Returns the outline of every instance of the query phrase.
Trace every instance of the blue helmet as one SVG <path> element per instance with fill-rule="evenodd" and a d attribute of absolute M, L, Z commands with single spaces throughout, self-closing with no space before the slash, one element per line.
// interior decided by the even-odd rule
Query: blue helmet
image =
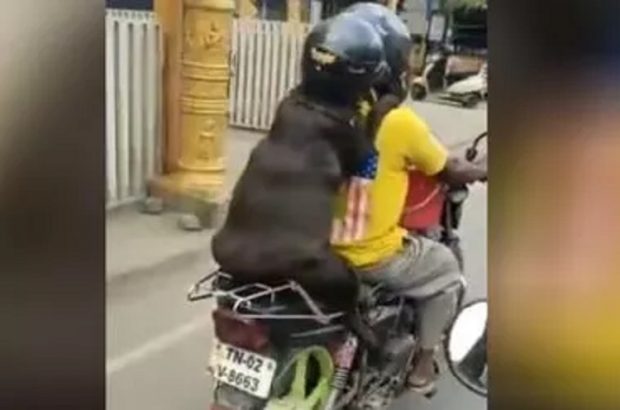
<path fill-rule="evenodd" d="M 334 102 L 354 102 L 362 95 L 368 92 L 373 84 L 389 70 L 385 58 L 384 46 L 381 37 L 371 24 L 353 14 L 341 14 L 321 22 L 314 27 L 305 40 L 302 59 L 302 86 L 307 91 L 321 96 Z"/>
<path fill-rule="evenodd" d="M 344 13 L 348 13 L 356 16 L 372 25 L 382 38 L 387 62 L 389 69 L 389 75 L 381 79 L 377 85 L 382 88 L 388 88 L 385 91 L 391 92 L 404 97 L 408 88 L 406 77 L 408 73 L 410 54 L 412 50 L 413 44 L 408 28 L 395 13 L 388 8 L 380 4 L 374 3 L 364 2 L 362 3 L 357 3 L 345 9 Z"/>

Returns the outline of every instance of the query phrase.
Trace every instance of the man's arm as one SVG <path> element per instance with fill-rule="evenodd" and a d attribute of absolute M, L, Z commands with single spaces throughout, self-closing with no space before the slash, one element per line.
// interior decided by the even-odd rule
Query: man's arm
<path fill-rule="evenodd" d="M 449 154 L 446 148 L 432 133 L 424 121 L 419 118 L 411 109 L 402 107 L 391 111 L 385 118 L 385 123 L 380 127 L 390 136 L 389 140 L 392 148 L 405 158 L 407 163 L 428 176 L 437 176 L 439 180 L 450 185 L 462 185 L 485 179 L 487 175 L 485 161 L 481 161 L 477 163 L 471 163 L 464 159 Z"/>
<path fill-rule="evenodd" d="M 486 181 L 487 177 L 487 172 L 486 161 L 482 162 L 470 162 L 463 158 L 454 155 L 450 155 L 444 167 L 437 175 L 439 180 L 453 186 L 463 185 L 479 181 Z"/>

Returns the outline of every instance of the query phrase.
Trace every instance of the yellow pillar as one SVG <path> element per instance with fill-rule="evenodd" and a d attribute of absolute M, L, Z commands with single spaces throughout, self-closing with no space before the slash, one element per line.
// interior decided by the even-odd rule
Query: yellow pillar
<path fill-rule="evenodd" d="M 255 18 L 257 15 L 257 9 L 255 5 L 253 0 L 239 0 L 239 6 L 238 13 L 239 17 L 244 18 Z"/>
<path fill-rule="evenodd" d="M 178 75 L 179 92 L 170 94 L 172 108 L 168 112 L 168 116 L 173 118 L 178 115 L 178 128 L 168 127 L 166 159 L 174 162 L 166 168 L 171 172 L 153 182 L 151 186 L 151 194 L 164 200 L 167 205 L 195 215 L 203 226 L 211 224 L 222 198 L 225 177 L 224 156 L 224 142 L 228 127 L 228 89 L 230 77 L 229 61 L 234 0 L 170 0 L 181 4 L 181 18 L 173 36 L 179 39 L 181 53 L 171 56 L 180 60 L 170 65 L 178 68 L 178 72 L 170 70 L 171 76 Z"/>
<path fill-rule="evenodd" d="M 182 23 L 183 6 L 181 0 L 155 0 L 154 8 L 159 20 L 163 36 L 165 62 L 162 88 L 163 102 L 163 135 L 165 143 L 165 148 L 163 153 L 164 171 L 169 173 L 178 170 L 177 164 L 180 153 L 180 141 L 177 137 L 180 133 L 180 112 L 179 107 L 181 83 L 181 79 Z"/>

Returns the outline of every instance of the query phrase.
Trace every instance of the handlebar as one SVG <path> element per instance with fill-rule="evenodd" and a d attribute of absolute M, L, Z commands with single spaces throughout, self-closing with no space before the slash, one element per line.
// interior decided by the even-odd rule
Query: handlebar
<path fill-rule="evenodd" d="M 472 144 L 467 150 L 465 154 L 465 158 L 470 162 L 473 162 L 476 158 L 478 154 L 478 146 L 482 140 L 488 137 L 488 133 L 489 132 L 485 131 L 475 138 Z"/>
<path fill-rule="evenodd" d="M 466 150 L 465 155 L 465 159 L 469 162 L 474 162 L 478 156 L 479 151 L 478 147 L 482 140 L 488 137 L 488 131 L 484 131 L 475 138 L 471 144 Z M 445 191 L 451 199 L 457 202 L 461 202 L 463 198 L 467 195 L 468 189 L 467 185 L 445 185 Z"/>

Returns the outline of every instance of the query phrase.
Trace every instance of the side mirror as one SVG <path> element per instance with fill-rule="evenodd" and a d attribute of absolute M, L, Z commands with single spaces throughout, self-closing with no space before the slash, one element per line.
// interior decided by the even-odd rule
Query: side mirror
<path fill-rule="evenodd" d="M 450 369 L 457 380 L 467 388 L 483 397 L 487 397 L 488 386 L 487 343 L 487 326 L 488 304 L 486 300 L 478 300 L 467 305 L 459 312 L 450 328 L 445 344 L 446 358 Z"/>

